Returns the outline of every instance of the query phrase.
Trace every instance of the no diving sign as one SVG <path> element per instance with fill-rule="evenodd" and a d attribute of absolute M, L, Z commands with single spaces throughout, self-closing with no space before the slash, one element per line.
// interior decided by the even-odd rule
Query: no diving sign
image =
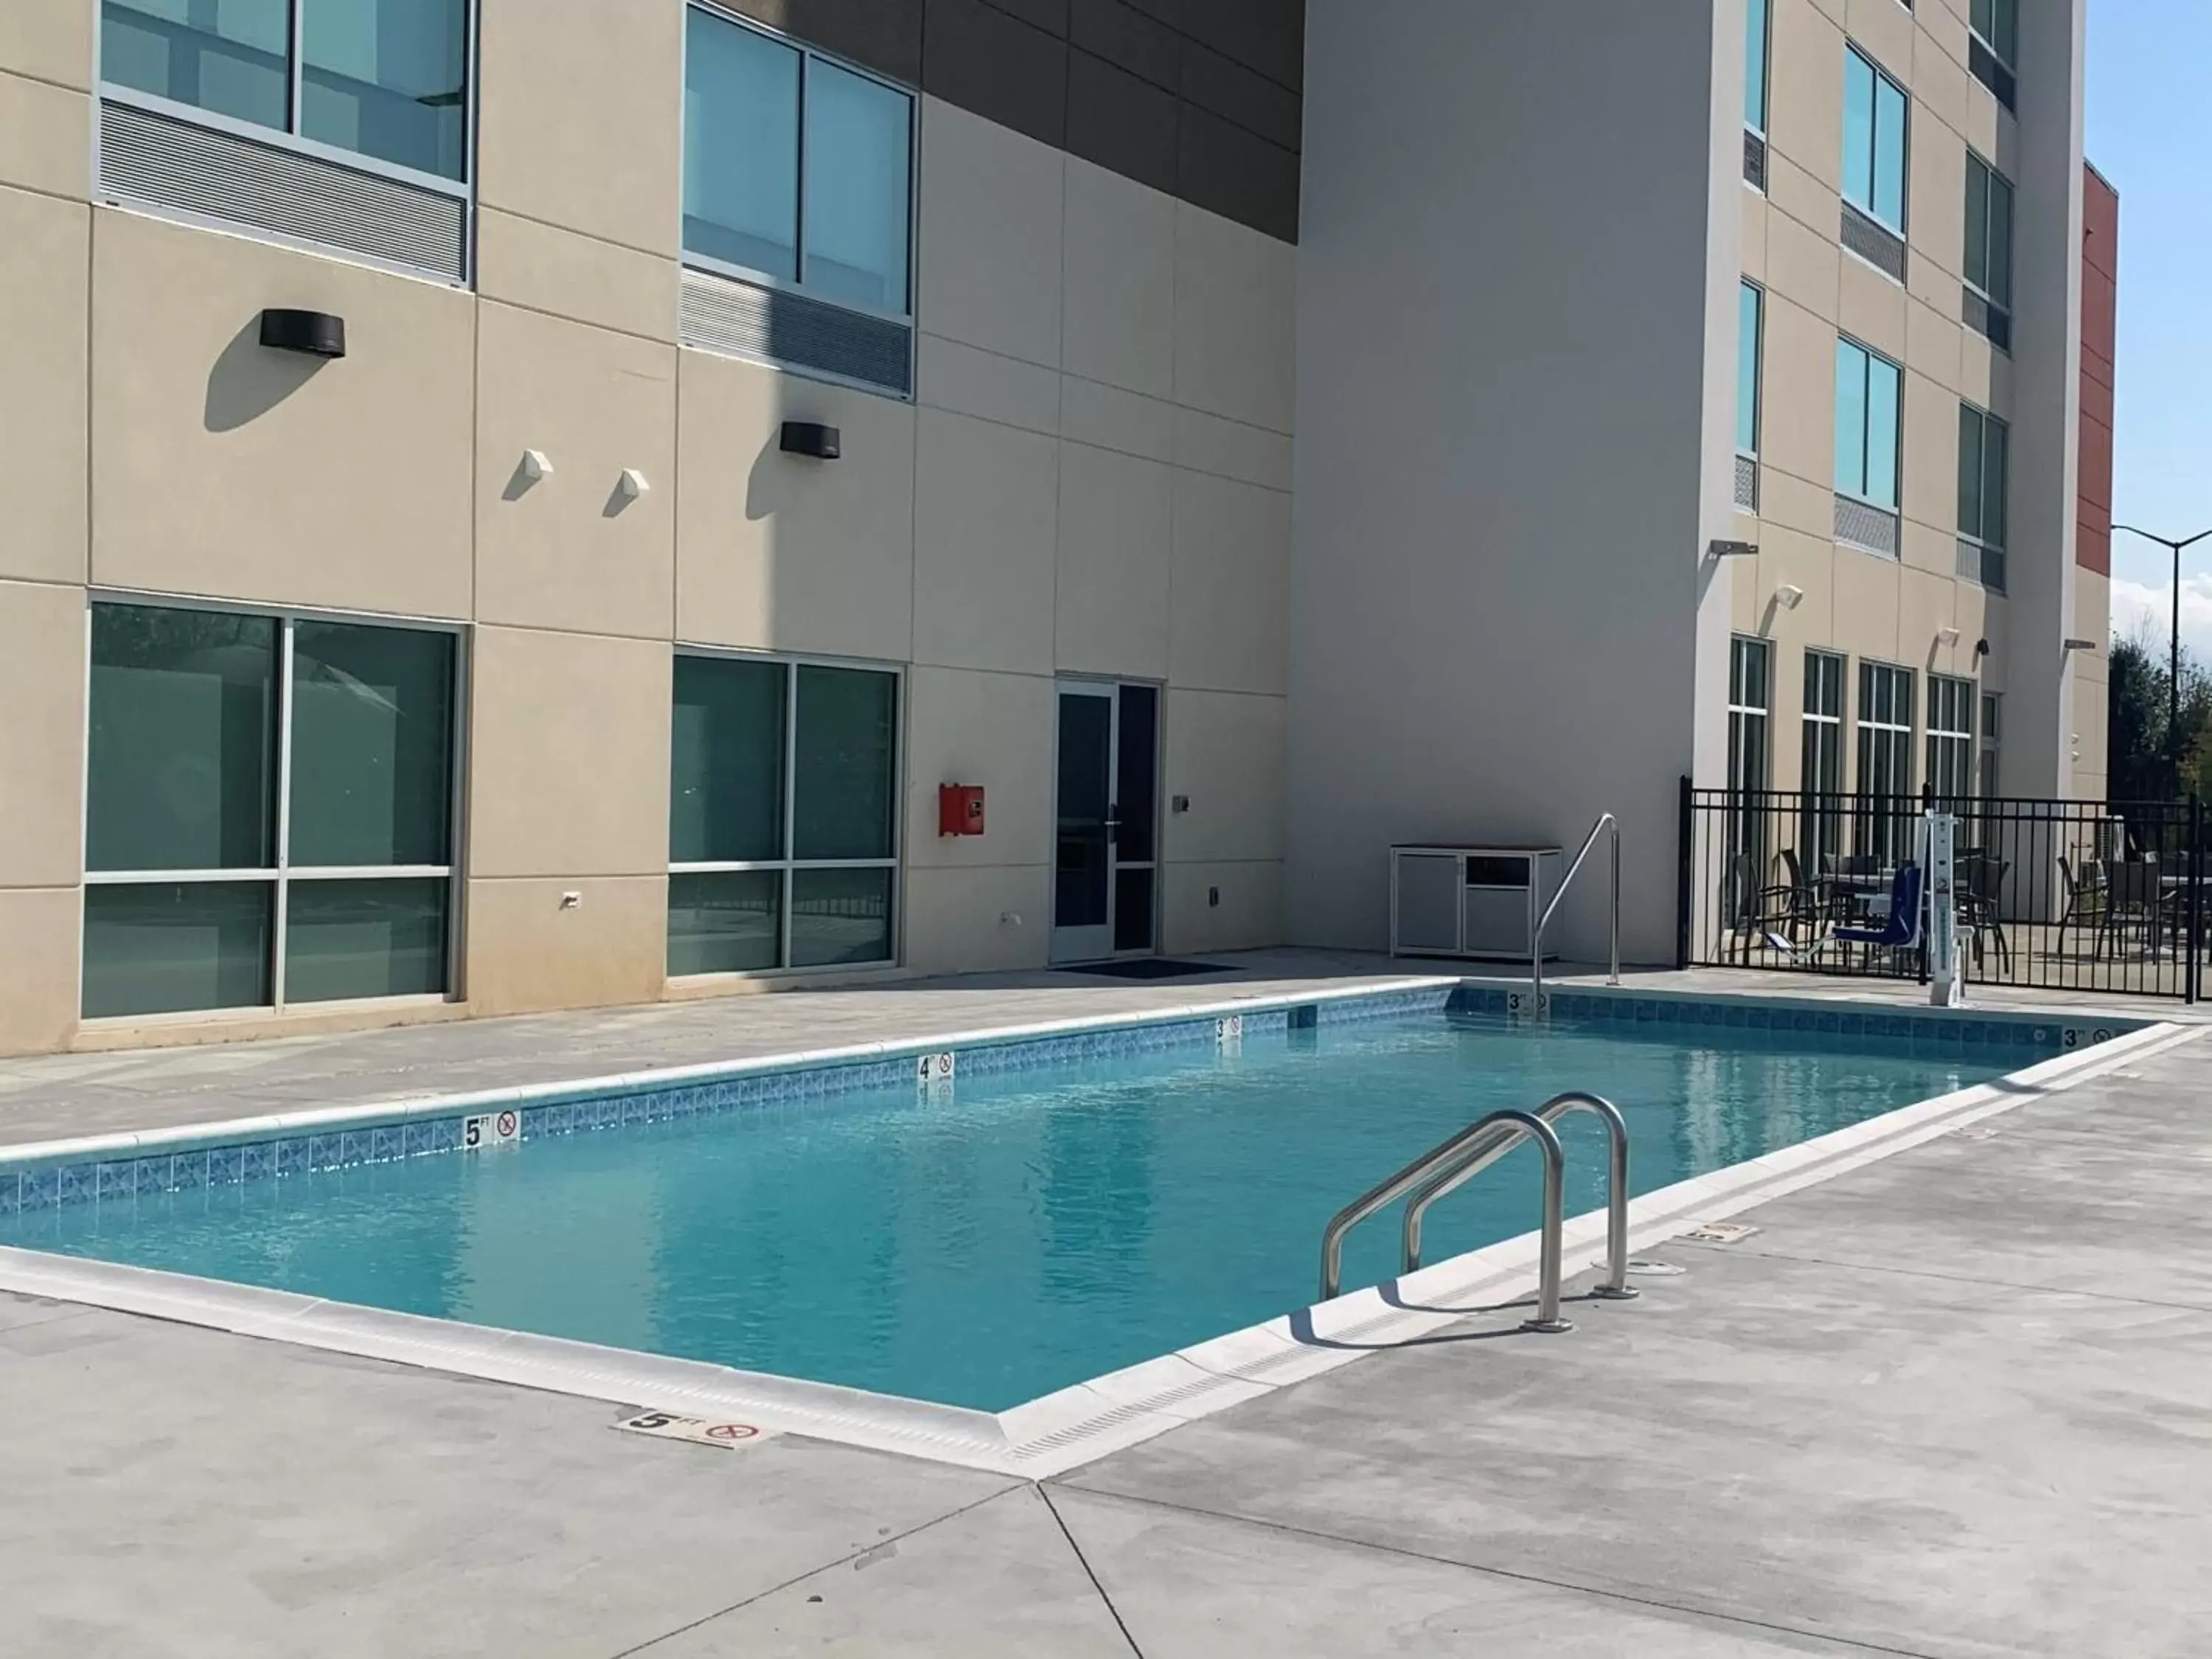
<path fill-rule="evenodd" d="M 706 1419 L 660 1412 L 647 1412 L 615 1422 L 615 1428 L 665 1439 L 681 1440 L 732 1449 L 770 1437 L 770 1432 L 753 1425 L 727 1420 Z"/>

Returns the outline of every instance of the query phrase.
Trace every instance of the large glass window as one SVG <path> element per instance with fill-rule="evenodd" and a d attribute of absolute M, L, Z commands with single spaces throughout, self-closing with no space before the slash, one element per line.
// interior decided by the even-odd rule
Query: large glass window
<path fill-rule="evenodd" d="M 103 602 L 93 606 L 88 765 L 82 1012 L 96 1018 L 444 992 L 447 981 L 456 661 L 453 635 L 421 629 Z"/>
<path fill-rule="evenodd" d="M 456 180 L 466 178 L 470 26 L 469 0 L 102 0 L 101 72 L 104 82 L 329 145 L 413 171 Z"/>
<path fill-rule="evenodd" d="M 2002 701 L 1998 694 L 1985 694 L 1980 698 L 1981 715 L 1978 769 L 1978 792 L 1984 799 L 1999 796 L 1999 772 Z"/>
<path fill-rule="evenodd" d="M 1727 860 L 1736 897 L 1731 914 L 1741 915 L 1766 882 L 1769 805 L 1763 794 L 1769 786 L 1771 700 L 1771 647 L 1762 640 L 1738 637 L 1731 641 L 1729 721 L 1729 788 L 1738 795 L 1728 823 Z"/>
<path fill-rule="evenodd" d="M 1974 793 L 1974 757 L 1972 721 L 1976 692 L 1972 682 L 1944 676 L 1931 676 L 1926 738 L 1927 780 L 1937 805 L 1954 811 Z"/>
<path fill-rule="evenodd" d="M 1973 33 L 2006 69 L 2016 69 L 2017 27 L 2017 0 L 1972 0 L 1970 9 L 1970 26 Z"/>
<path fill-rule="evenodd" d="M 1819 871 L 1832 870 L 1840 853 L 1841 794 L 1844 786 L 1842 728 L 1845 660 L 1841 655 L 1809 650 L 1806 656 L 1802 732 L 1801 789 L 1804 797 L 1809 842 Z"/>
<path fill-rule="evenodd" d="M 1748 0 L 1744 118 L 1746 127 L 1763 137 L 1766 132 L 1768 82 L 1768 40 L 1771 0 Z"/>
<path fill-rule="evenodd" d="M 1912 826 L 1918 815 L 1917 802 L 1911 798 L 1914 675 L 1910 669 L 1864 661 L 1860 667 L 1857 719 L 1857 791 L 1861 806 L 1856 819 L 1856 851 L 1887 865 L 1911 856 Z"/>
<path fill-rule="evenodd" d="M 699 6 L 687 12 L 683 181 L 684 248 L 688 256 L 798 285 L 836 303 L 897 317 L 908 314 L 913 106 L 910 95 Z"/>
<path fill-rule="evenodd" d="M 1907 108 L 1905 93 L 1854 47 L 1846 50 L 1844 114 L 1843 194 L 1847 202 L 1901 237 L 1906 233 Z"/>
<path fill-rule="evenodd" d="M 1895 364 L 1850 339 L 1839 337 L 1837 355 L 1835 489 L 1895 513 L 1899 507 L 1899 470 L 1902 370 Z"/>
<path fill-rule="evenodd" d="M 1964 402 L 1960 411 L 1958 534 L 1982 549 L 1981 578 L 1987 586 L 2001 588 L 2004 586 L 2002 555 L 2007 544 L 2007 495 L 2008 465 L 2008 429 L 2005 422 Z"/>
<path fill-rule="evenodd" d="M 668 973 L 677 975 L 889 962 L 892 957 L 891 921 L 896 866 L 897 676 L 884 671 L 726 656 L 679 655 L 674 666 Z"/>
<path fill-rule="evenodd" d="M 1740 284 L 1739 313 L 1739 365 L 1736 417 L 1736 451 L 1739 455 L 1755 458 L 1759 452 L 1759 405 L 1763 297 L 1761 289 L 1747 281 Z"/>
<path fill-rule="evenodd" d="M 1966 157 L 1965 215 L 1965 279 L 1990 305 L 2008 313 L 2010 306 L 2014 194 L 2011 184 L 1970 151 Z"/>

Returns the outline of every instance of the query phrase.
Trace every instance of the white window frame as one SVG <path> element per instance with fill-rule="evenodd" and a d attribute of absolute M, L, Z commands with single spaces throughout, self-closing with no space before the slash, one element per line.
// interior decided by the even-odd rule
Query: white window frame
<path fill-rule="evenodd" d="M 781 872 L 777 967 L 666 975 L 672 982 L 691 983 L 803 977 L 869 971 L 898 965 L 902 958 L 904 889 L 906 728 L 908 708 L 907 676 L 903 665 L 869 659 L 769 653 L 678 641 L 674 655 L 778 665 L 785 666 L 781 842 L 785 856 L 775 860 L 668 861 L 669 875 Z M 799 671 L 809 666 L 859 671 L 890 676 L 896 696 L 890 766 L 892 851 L 887 857 L 845 860 L 812 860 L 794 858 Z M 790 966 L 794 877 L 798 872 L 842 869 L 887 869 L 891 872 L 888 908 L 888 955 L 870 962 Z"/>
<path fill-rule="evenodd" d="M 1929 677 L 1928 718 L 1925 733 L 1925 775 L 1938 805 L 1954 807 L 1976 795 L 1974 738 L 1976 687 L 1972 680 L 1931 673 Z"/>
<path fill-rule="evenodd" d="M 447 619 L 267 605 L 95 586 L 88 592 L 85 607 L 79 864 L 82 887 L 262 883 L 271 884 L 270 1001 L 251 1006 L 79 1018 L 88 1028 L 264 1018 L 297 1008 L 314 1010 L 430 1006 L 465 1000 L 461 978 L 465 915 L 462 848 L 466 845 L 467 713 L 470 704 L 469 625 Z M 267 867 L 166 870 L 94 870 L 89 866 L 91 696 L 94 611 L 103 605 L 230 614 L 273 621 L 279 624 L 276 691 L 275 864 Z M 454 641 L 447 811 L 448 858 L 442 865 L 295 866 L 289 860 L 295 633 L 300 622 L 442 634 Z M 444 991 L 381 997 L 289 1001 L 285 996 L 289 889 L 295 881 L 443 878 L 447 885 Z M 82 1010 L 82 896 L 75 1006 Z"/>
<path fill-rule="evenodd" d="M 1847 793 L 1847 752 L 1843 744 L 1849 660 L 1844 654 L 1810 647 L 1806 653 L 1804 689 L 1802 699 L 1799 791 L 1807 804 L 1806 815 L 1814 820 L 1813 848 L 1824 861 L 1839 855 L 1842 798 Z M 1811 761 L 1815 752 L 1824 750 L 1833 757 L 1832 788 L 1819 789 Z M 1825 687 L 1833 690 L 1832 708 L 1825 707 L 1829 700 L 1820 695 Z"/>
<path fill-rule="evenodd" d="M 1765 792 L 1771 787 L 1771 729 L 1775 653 L 1770 642 L 1761 638 L 1740 635 L 1731 636 L 1729 705 L 1730 775 L 1728 786 L 1731 791 Z M 1759 659 L 1763 702 L 1753 703 L 1746 691 L 1749 660 L 1754 657 Z M 1752 745 L 1744 739 L 1755 729 L 1757 735 L 1756 767 L 1748 764 L 1753 759 Z"/>
<path fill-rule="evenodd" d="M 1860 435 L 1863 453 L 1871 456 L 1871 423 L 1873 406 L 1870 392 L 1873 362 L 1879 362 L 1895 371 L 1899 379 L 1895 428 L 1892 435 L 1893 474 L 1896 483 L 1896 500 L 1882 501 L 1856 489 L 1844 489 L 1839 477 L 1832 483 L 1835 492 L 1896 518 L 1901 514 L 1903 490 L 1904 454 L 1903 436 L 1907 386 L 1905 366 L 1853 335 L 1839 332 L 1838 340 L 1863 352 L 1868 360 L 1867 380 L 1862 390 L 1861 403 L 1865 423 Z"/>
<path fill-rule="evenodd" d="M 477 135 L 480 113 L 481 0 L 465 0 L 466 70 L 464 82 L 467 102 L 463 143 L 463 173 L 460 179 L 417 169 L 307 137 L 299 131 L 305 62 L 301 50 L 305 0 L 290 0 L 287 53 L 289 73 L 286 128 L 266 126 L 106 80 L 98 67 L 106 28 L 98 0 L 87 0 L 93 6 L 96 83 L 99 99 L 139 108 L 179 121 L 222 131 L 248 141 L 297 152 L 353 170 L 380 176 L 473 204 L 477 166 Z M 474 270 L 474 215 L 469 215 L 468 270 Z M 254 239 L 291 240 L 246 228 Z M 96 131 L 93 144 L 96 165 L 98 144 Z M 323 244 L 307 244 L 326 252 Z M 240 228 L 224 222 L 226 230 Z"/>
<path fill-rule="evenodd" d="M 693 251 L 684 245 L 681 191 L 677 209 L 676 239 L 682 265 L 792 295 L 859 315 L 915 327 L 918 318 L 919 258 L 918 228 L 921 161 L 920 94 L 918 89 L 773 28 L 712 0 L 685 0 L 685 21 L 694 9 L 798 52 L 802 59 L 794 148 L 798 188 L 795 243 L 798 281 Z M 906 98 L 908 108 L 908 178 L 906 227 L 907 307 L 896 312 L 830 296 L 805 285 L 806 94 L 812 65 L 816 61 L 876 83 Z M 679 120 L 678 167 L 682 167 L 684 135 Z M 884 388 L 838 380 L 838 383 L 857 385 L 880 395 Z M 678 66 L 679 104 L 685 80 L 684 66 Z M 789 372 L 833 379 L 802 368 Z"/>
<path fill-rule="evenodd" d="M 1903 83 L 1889 74 L 1871 53 L 1848 39 L 1845 43 L 1847 55 L 1859 58 L 1872 72 L 1876 82 L 1875 106 L 1869 112 L 1869 137 L 1877 146 L 1870 169 L 1869 201 L 1864 204 L 1852 202 L 1846 193 L 1842 198 L 1844 204 L 1861 214 L 1872 223 L 1901 240 L 1908 240 L 1911 206 L 1911 156 L 1913 141 L 1913 111 L 1911 95 Z M 1873 202 L 1878 192 L 1880 82 L 1887 82 L 1902 99 L 1904 106 L 1903 157 L 1899 172 L 1899 222 L 1893 224 L 1881 216 Z M 1881 274 L 1892 282 L 1898 280 L 1885 271 Z M 1848 157 L 1843 158 L 1847 170 Z"/>
<path fill-rule="evenodd" d="M 1972 22 L 1972 8 L 1971 1 L 1966 9 L 1970 35 L 1984 47 L 1996 64 L 2016 76 L 2017 66 L 2013 58 L 1999 50 L 1995 42 L 1982 33 Z M 2014 3 L 2014 30 L 2016 44 L 2018 26 L 2018 4 Z M 1992 10 L 2008 3 L 2009 0 L 1992 0 Z"/>
<path fill-rule="evenodd" d="M 1771 82 L 1771 64 L 1772 0 L 1747 0 L 1747 15 L 1755 11 L 1762 20 L 1759 40 L 1761 53 L 1759 73 L 1762 119 L 1753 122 L 1747 111 L 1743 124 L 1746 131 L 1765 141 L 1768 137 L 1772 90 Z M 1747 86 L 1748 82 L 1748 64 L 1747 70 Z"/>
<path fill-rule="evenodd" d="M 1995 186 L 2002 185 L 2012 204 L 2012 213 L 2008 216 L 2005 265 L 2009 289 L 2013 270 L 2013 231 L 2016 225 L 2018 198 L 2013 182 L 1991 162 L 1969 148 L 1967 179 L 1971 185 L 1972 167 L 1978 164 L 1990 182 L 1991 191 L 1984 193 L 1981 205 L 1985 246 L 1990 246 L 1990 204 Z M 2012 299 L 2009 291 L 2002 300 L 1962 271 L 1961 282 L 1991 309 L 2002 314 L 2009 321 L 2012 315 Z M 2010 355 L 2008 347 L 1998 347 Z"/>
<path fill-rule="evenodd" d="M 1746 277 L 1740 279 L 1739 307 L 1745 291 L 1753 295 L 1754 314 L 1753 347 L 1751 443 L 1748 448 L 1738 442 L 1734 453 L 1744 459 L 1756 460 L 1760 453 L 1765 404 L 1763 383 L 1764 350 L 1767 315 L 1767 291 L 1764 286 Z M 1742 422 L 1741 407 L 1736 422 L 1740 431 Z M 1739 404 L 1741 383 L 1739 377 Z M 1739 311 L 1739 332 L 1741 328 L 1741 314 Z"/>

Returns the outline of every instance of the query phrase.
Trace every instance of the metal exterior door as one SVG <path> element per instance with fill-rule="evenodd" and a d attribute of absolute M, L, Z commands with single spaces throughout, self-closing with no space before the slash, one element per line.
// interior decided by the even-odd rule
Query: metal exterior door
<path fill-rule="evenodd" d="M 1063 681 L 1058 688 L 1055 775 L 1055 830 L 1051 960 L 1075 962 L 1151 951 L 1155 938 L 1158 690 L 1152 686 Z"/>

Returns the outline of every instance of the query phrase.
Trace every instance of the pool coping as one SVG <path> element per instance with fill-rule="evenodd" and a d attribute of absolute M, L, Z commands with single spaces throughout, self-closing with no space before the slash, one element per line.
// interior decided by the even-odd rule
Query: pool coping
<path fill-rule="evenodd" d="M 1540 1243 L 1533 1232 L 1057 1390 L 997 1413 L 821 1382 L 112 1263 L 0 1246 L 0 1288 L 318 1349 L 615 1403 L 744 1420 L 773 1430 L 1027 1479 L 1054 1475 L 1192 1421 L 1524 1298 L 1533 1288 Z M 2203 1035 L 2206 1029 L 2154 1022 L 2106 1041 L 1636 1198 L 1629 1206 L 1632 1250 L 1833 1177 Z M 1603 1243 L 1604 1212 L 1593 1211 L 1568 1222 L 1564 1240 L 1571 1266 Z M 985 1038 L 969 1035 L 827 1053 L 922 1054 Z M 1216 1016 L 1223 1004 L 1169 1015 L 1152 1011 L 1124 1024 Z M 1425 978 L 1364 989 L 1370 996 L 1455 983 Z M 1577 1316 L 1633 1316 L 1633 1305 L 1583 1304 Z M 1107 1021 L 1053 1022 L 1053 1030 L 1100 1029 Z M 1258 999 L 1270 1007 L 1302 1006 L 1316 998 Z M 453 1096 L 423 1103 L 450 1115 Z"/>

